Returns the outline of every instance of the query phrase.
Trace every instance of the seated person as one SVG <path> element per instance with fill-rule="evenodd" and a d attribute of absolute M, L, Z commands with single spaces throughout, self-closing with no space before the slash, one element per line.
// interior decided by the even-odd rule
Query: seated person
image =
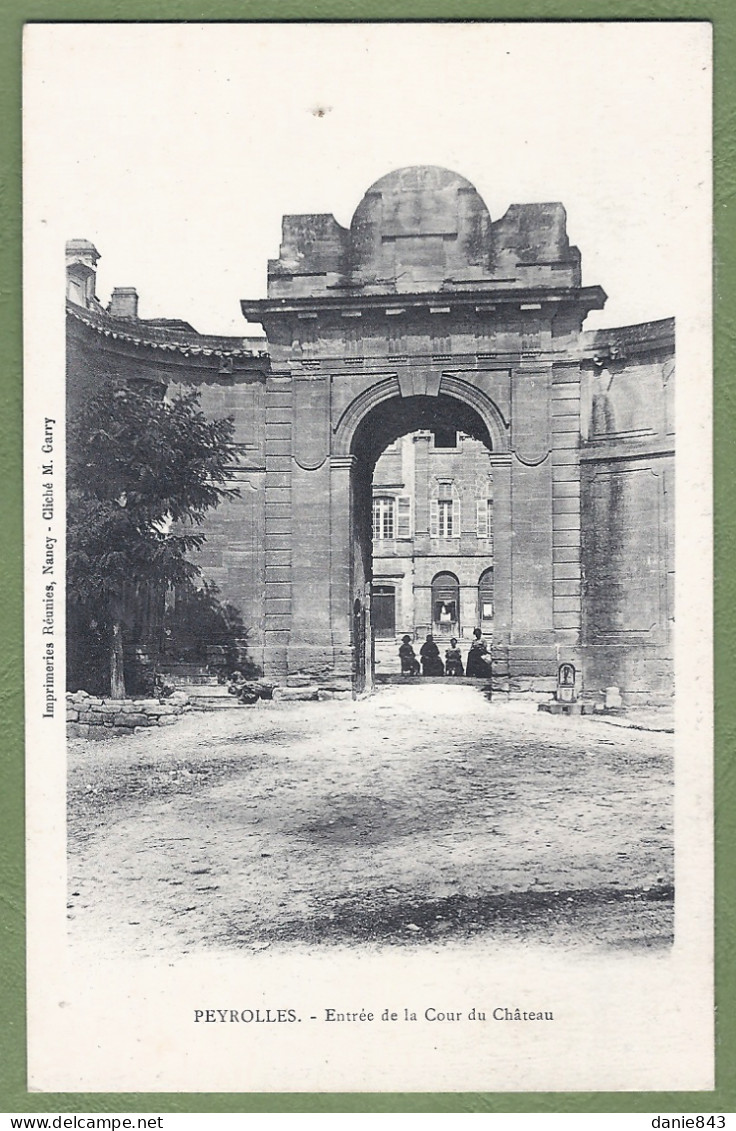
<path fill-rule="evenodd" d="M 426 640 L 420 649 L 420 653 L 423 676 L 442 676 L 444 673 L 444 666 L 440 657 L 439 650 L 431 635 L 427 635 Z"/>
<path fill-rule="evenodd" d="M 486 643 L 482 639 L 481 629 L 477 628 L 473 630 L 474 639 L 469 651 L 466 663 L 466 676 L 473 678 L 489 678 L 491 674 L 491 660 Z"/>
<path fill-rule="evenodd" d="M 409 634 L 402 637 L 402 643 L 399 649 L 399 654 L 401 665 L 401 673 L 404 675 L 418 675 L 420 670 L 420 665 L 416 657 Z"/>
<path fill-rule="evenodd" d="M 464 672 L 461 653 L 458 647 L 457 639 L 452 638 L 450 642 L 450 646 L 446 651 L 445 674 L 448 676 L 463 676 Z"/>

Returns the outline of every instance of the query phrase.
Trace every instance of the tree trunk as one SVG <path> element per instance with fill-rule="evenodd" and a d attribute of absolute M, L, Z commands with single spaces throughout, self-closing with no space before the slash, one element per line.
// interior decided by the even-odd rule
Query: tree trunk
<path fill-rule="evenodd" d="M 122 625 L 119 619 L 114 619 L 112 625 L 112 635 L 110 655 L 110 675 L 111 699 L 125 699 L 126 693 L 124 675 L 123 646 Z"/>

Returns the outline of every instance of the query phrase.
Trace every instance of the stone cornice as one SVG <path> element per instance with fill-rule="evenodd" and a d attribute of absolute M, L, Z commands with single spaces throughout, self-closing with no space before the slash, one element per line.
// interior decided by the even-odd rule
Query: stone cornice
<path fill-rule="evenodd" d="M 241 310 L 247 319 L 254 322 L 290 315 L 342 313 L 361 314 L 387 314 L 420 313 L 432 318 L 431 308 L 436 308 L 439 302 L 451 312 L 458 311 L 478 313 L 491 312 L 496 306 L 515 307 L 517 313 L 526 313 L 523 307 L 567 304 L 582 307 L 587 310 L 602 309 L 607 297 L 601 286 L 586 287 L 502 287 L 498 289 L 480 288 L 464 291 L 438 291 L 415 293 L 363 295 L 349 294 L 341 295 L 270 298 L 254 300 L 241 300 Z"/>

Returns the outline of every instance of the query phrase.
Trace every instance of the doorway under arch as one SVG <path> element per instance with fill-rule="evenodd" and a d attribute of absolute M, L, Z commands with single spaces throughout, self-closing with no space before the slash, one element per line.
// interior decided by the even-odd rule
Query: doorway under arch
<path fill-rule="evenodd" d="M 460 631 L 460 585 L 459 580 L 455 574 L 449 571 L 441 571 L 434 576 L 431 587 L 432 593 L 432 625 L 434 635 L 449 638 L 458 636 Z"/>
<path fill-rule="evenodd" d="M 377 582 L 372 585 L 372 597 L 373 625 L 374 639 L 394 639 L 396 632 L 396 594 L 395 585 Z"/>

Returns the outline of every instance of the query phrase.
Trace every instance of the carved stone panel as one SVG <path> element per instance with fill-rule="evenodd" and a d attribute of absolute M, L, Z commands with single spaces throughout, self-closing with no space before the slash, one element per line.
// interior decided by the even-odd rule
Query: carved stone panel
<path fill-rule="evenodd" d="M 314 378 L 297 378 L 294 382 L 294 457 L 299 466 L 305 470 L 314 470 L 321 466 L 329 454 L 330 430 L 329 388 L 326 377 Z"/>
<path fill-rule="evenodd" d="M 512 376 L 512 440 L 515 453 L 518 459 L 527 466 L 539 465 L 548 455 L 552 447 L 550 396 L 551 375 L 549 368 L 529 369 L 524 368 L 514 372 Z"/>

